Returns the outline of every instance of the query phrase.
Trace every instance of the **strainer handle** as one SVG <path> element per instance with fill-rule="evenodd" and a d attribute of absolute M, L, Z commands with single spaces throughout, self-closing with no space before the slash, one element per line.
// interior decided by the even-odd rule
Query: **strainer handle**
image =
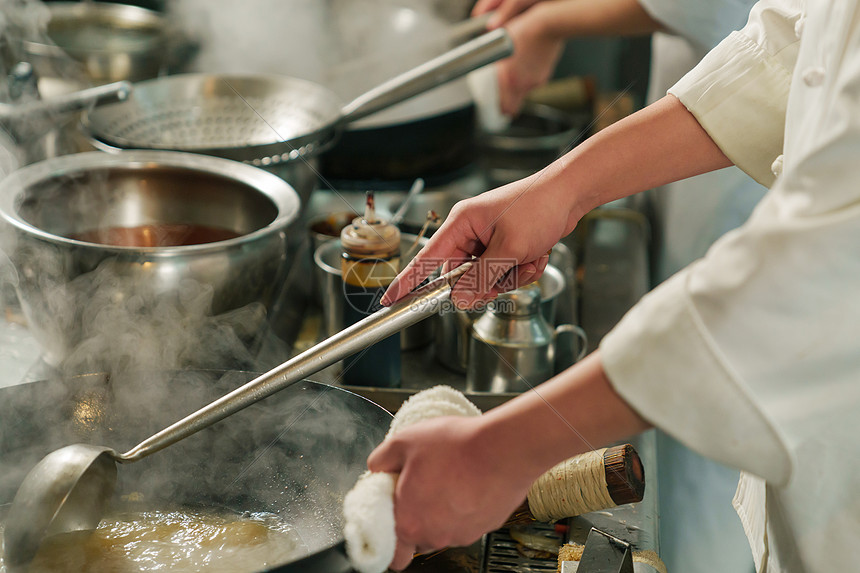
<path fill-rule="evenodd" d="M 465 75 L 477 69 L 511 55 L 513 51 L 513 43 L 506 30 L 501 28 L 478 37 L 386 82 L 354 99 L 342 108 L 338 124 L 346 124 L 360 119 L 412 97 Z"/>
<path fill-rule="evenodd" d="M 126 100 L 132 92 L 132 84 L 126 81 L 121 81 L 113 83 L 85 89 L 44 100 L 38 100 L 20 104 L 0 104 L 0 121 L 33 121 L 39 119 L 50 118 L 83 110 L 91 106 L 119 102 Z"/>

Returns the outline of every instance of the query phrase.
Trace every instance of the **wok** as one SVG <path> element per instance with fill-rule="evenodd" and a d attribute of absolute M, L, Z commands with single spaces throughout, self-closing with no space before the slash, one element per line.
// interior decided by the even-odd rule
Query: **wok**
<path fill-rule="evenodd" d="M 366 467 L 366 457 L 383 438 L 392 416 L 378 405 L 342 389 L 304 380 L 177 444 L 152 457 L 122 468 L 113 501 L 132 492 L 143 493 L 140 510 L 163 508 L 178 504 L 238 512 L 273 512 L 296 527 L 305 545 L 294 561 L 276 566 L 269 571 L 351 571 L 342 543 L 342 498 Z M 50 451 L 74 443 L 102 443 L 121 450 L 256 376 L 253 372 L 173 371 L 125 374 L 120 376 L 93 374 L 62 380 L 48 380 L 0 389 L 0 508 L 11 501 L 26 472 Z"/>

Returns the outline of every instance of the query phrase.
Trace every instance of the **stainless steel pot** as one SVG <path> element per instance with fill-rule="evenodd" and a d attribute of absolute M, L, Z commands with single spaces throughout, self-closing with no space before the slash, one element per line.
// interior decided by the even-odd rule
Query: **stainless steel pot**
<path fill-rule="evenodd" d="M 299 214 L 299 200 L 294 190 L 280 178 L 261 170 L 224 159 L 171 152 L 134 151 L 114 155 L 97 152 L 60 157 L 22 168 L 0 183 L 0 214 L 3 224 L 3 245 L 18 274 L 17 292 L 30 329 L 43 348 L 48 362 L 58 366 L 80 342 L 90 337 L 99 303 L 110 308 L 175 304 L 178 324 L 189 315 L 219 314 L 255 303 L 268 307 L 274 300 L 289 261 L 284 230 Z M 218 230 L 215 242 L 174 246 L 130 246 L 124 239 L 117 244 L 96 244 L 86 233 L 113 228 L 138 229 L 142 233 L 177 224 Z M 195 306 L 189 301 L 189 288 L 201 296 Z"/>
<path fill-rule="evenodd" d="M 41 78 L 67 78 L 69 65 L 78 64 L 83 75 L 96 84 L 125 80 L 139 81 L 156 77 L 161 74 L 174 71 L 193 54 L 196 43 L 175 28 L 165 16 L 157 12 L 126 4 L 93 2 L 50 2 L 48 6 L 50 18 L 46 25 L 45 39 L 26 38 L 22 43 L 22 49 L 27 60 L 32 63 Z"/>
<path fill-rule="evenodd" d="M 483 316 L 485 309 L 469 311 L 456 309 L 441 314 L 436 323 L 434 352 L 437 360 L 451 370 L 462 373 L 466 373 L 469 363 L 473 323 Z M 540 312 L 546 322 L 550 325 L 554 325 L 557 305 L 559 297 L 566 287 L 566 281 L 561 271 L 555 267 L 548 265 L 538 282 L 540 290 Z"/>
<path fill-rule="evenodd" d="M 585 332 L 578 326 L 567 324 L 552 328 L 541 313 L 541 289 L 535 283 L 501 294 L 491 303 L 487 311 L 472 325 L 466 381 L 467 391 L 501 393 L 526 391 L 547 380 L 562 369 L 576 362 L 584 356 L 587 341 Z M 570 338 L 564 363 L 559 363 L 559 358 L 564 342 L 558 339 L 563 335 Z"/>
<path fill-rule="evenodd" d="M 482 131 L 477 138 L 479 162 L 486 171 L 493 186 L 500 186 L 526 177 L 544 168 L 583 140 L 588 136 L 590 117 L 587 113 L 577 115 L 559 110 L 546 105 L 527 103 L 519 114 L 504 131 L 492 133 Z"/>

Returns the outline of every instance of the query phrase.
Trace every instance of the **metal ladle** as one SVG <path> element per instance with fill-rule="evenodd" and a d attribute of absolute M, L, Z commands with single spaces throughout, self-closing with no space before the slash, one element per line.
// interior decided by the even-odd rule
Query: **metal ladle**
<path fill-rule="evenodd" d="M 471 267 L 471 262 L 465 264 L 430 282 L 394 304 L 371 315 L 155 434 L 125 453 L 119 454 L 109 447 L 78 444 L 65 447 L 48 454 L 28 473 L 17 492 L 7 515 L 4 537 L 6 564 L 12 571 L 26 568 L 35 556 L 44 538 L 62 532 L 93 529 L 98 526 L 107 502 L 113 492 L 117 471 L 115 462 L 127 463 L 136 461 L 167 447 L 312 374 L 438 312 L 441 302 L 448 299 L 455 282 Z"/>

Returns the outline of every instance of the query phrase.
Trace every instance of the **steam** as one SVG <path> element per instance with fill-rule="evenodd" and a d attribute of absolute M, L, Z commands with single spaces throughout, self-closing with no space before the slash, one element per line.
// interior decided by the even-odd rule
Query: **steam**
<path fill-rule="evenodd" d="M 220 369 L 255 369 L 255 360 L 240 336 L 249 337 L 262 329 L 266 316 L 265 307 L 260 303 L 254 303 L 217 316 L 212 314 L 213 287 L 191 279 L 182 279 L 174 292 L 159 293 L 118 271 L 114 261 L 106 261 L 93 272 L 76 278 L 67 285 L 59 285 L 51 297 L 57 325 L 78 322 L 82 338 L 61 363 L 61 369 L 66 375 L 93 372 L 118 373 L 137 370 Z"/>
<path fill-rule="evenodd" d="M 1 238 L 0 282 L 32 296 L 19 297 L 32 333 L 42 343 L 46 360 L 56 368 L 56 378 L 0 390 L 0 505 L 10 501 L 25 475 L 42 456 L 64 445 L 81 442 L 104 445 L 123 451 L 254 377 L 243 370 L 258 371 L 271 367 L 271 356 L 262 356 L 258 350 L 265 346 L 283 358 L 289 350 L 268 331 L 266 308 L 258 302 L 236 307 L 220 304 L 215 286 L 192 278 L 147 282 L 129 271 L 129 263 L 118 259 L 74 261 L 65 249 L 42 241 L 37 246 L 13 239 L 7 229 Z M 147 507 L 199 503 L 232 511 L 271 511 L 296 526 L 310 551 L 322 548 L 340 537 L 342 498 L 365 468 L 367 454 L 383 437 L 391 417 L 378 407 L 342 390 L 299 383 L 147 459 L 120 467 L 117 501 L 130 492 L 140 492 Z M 278 26 L 280 39 L 289 38 L 286 48 L 270 42 L 259 55 L 273 61 L 300 60 L 308 72 L 321 69 L 308 47 L 327 40 L 316 33 L 320 28 L 319 2 L 275 2 L 296 11 L 282 18 L 244 6 L 240 11 Z M 44 27 L 35 16 L 46 7 L 33 0 L 0 0 L 0 10 L 8 28 L 20 34 L 44 35 Z M 57 220 L 68 222 L 60 234 L 74 232 L 73 225 L 94 214 L 93 204 L 65 207 L 55 199 L 74 190 L 64 182 L 43 198 L 40 208 L 53 209 Z M 35 123 L 31 135 L 16 142 L 31 151 L 45 133 Z M 104 181 L 96 177 L 82 183 L 100 193 L 110 193 Z M 289 45 L 301 52 L 302 58 L 284 58 Z M 229 54 L 240 53 L 230 41 L 223 43 Z M 249 60 L 244 55 L 235 62 L 245 71 Z M 152 275 L 158 275 L 158 264 L 152 264 Z M 93 221 L 92 229 L 105 221 Z M 196 0 L 181 3 L 191 7 Z"/>
<path fill-rule="evenodd" d="M 345 102 L 397 75 L 419 65 L 451 48 L 447 41 L 449 25 L 467 15 L 468 7 L 465 2 L 434 2 L 423 0 L 250 0 L 241 3 L 230 0 L 172 0 L 168 6 L 172 20 L 204 40 L 191 69 L 198 72 L 247 74 L 260 73 L 293 76 L 321 84 L 334 92 Z M 393 107 L 374 116 L 376 120 L 394 120 L 423 113 L 439 103 L 468 103 L 470 96 L 464 81 L 458 81 Z"/>

